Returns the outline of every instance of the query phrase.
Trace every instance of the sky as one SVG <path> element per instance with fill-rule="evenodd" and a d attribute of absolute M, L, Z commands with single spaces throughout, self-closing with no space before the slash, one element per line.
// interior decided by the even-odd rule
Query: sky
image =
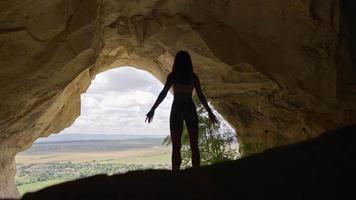
<path fill-rule="evenodd" d="M 169 117 L 171 104 L 173 100 L 173 96 L 169 92 L 164 100 L 156 110 L 153 120 L 150 124 L 144 122 L 146 117 L 145 116 L 152 106 L 163 88 L 163 85 L 152 75 L 148 72 L 131 67 L 121 67 L 98 74 L 95 78 L 86 92 L 81 95 L 81 114 L 69 128 L 64 129 L 61 133 L 72 134 L 82 133 L 89 134 L 111 134 L 134 135 L 169 135 Z"/>

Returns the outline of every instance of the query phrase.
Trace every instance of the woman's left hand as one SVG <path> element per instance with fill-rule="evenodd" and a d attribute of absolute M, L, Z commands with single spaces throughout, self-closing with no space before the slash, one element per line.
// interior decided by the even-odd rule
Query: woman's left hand
<path fill-rule="evenodd" d="M 145 123 L 146 122 L 148 121 L 149 124 L 153 119 L 154 114 L 154 110 L 150 110 L 146 115 Z"/>
<path fill-rule="evenodd" d="M 218 124 L 218 121 L 216 117 L 211 110 L 210 112 L 208 112 L 209 117 L 211 124 Z"/>

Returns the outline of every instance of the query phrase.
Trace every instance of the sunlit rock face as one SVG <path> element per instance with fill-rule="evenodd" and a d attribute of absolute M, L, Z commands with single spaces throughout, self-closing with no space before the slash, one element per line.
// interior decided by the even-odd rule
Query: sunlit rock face
<path fill-rule="evenodd" d="M 36 0 L 5 0 L 0 2 L 0 125 L 0 197 L 17 197 L 18 193 L 14 184 L 15 168 L 14 157 L 16 153 L 29 147 L 36 138 L 57 132 L 70 125 L 79 114 L 80 102 L 79 94 L 84 91 L 90 82 L 89 67 L 95 63 L 95 51 L 91 46 L 95 30 L 95 23 L 97 6 L 96 1 Z"/>
<path fill-rule="evenodd" d="M 29 147 L 36 138 L 58 132 L 69 126 L 80 113 L 80 93 L 84 92 L 96 74 L 115 67 L 130 65 L 146 70 L 163 82 L 170 71 L 175 53 L 180 49 L 188 50 L 191 54 L 195 71 L 199 76 L 207 98 L 236 130 L 246 154 L 260 151 L 266 148 L 310 138 L 325 130 L 356 122 L 356 83 L 356 52 L 354 0 L 234 0 L 184 0 L 180 1 L 170 0 L 84 0 L 2 0 L 0 4 L 0 111 L 0 197 L 17 197 L 17 192 L 13 183 L 15 168 L 13 160 L 16 153 Z"/>
<path fill-rule="evenodd" d="M 345 11 L 339 12 L 342 6 L 350 8 L 349 1 L 314 1 L 279 0 L 263 1 L 254 0 L 224 1 L 172 1 L 147 0 L 149 1 L 107 1 L 99 5 L 97 23 L 97 44 L 100 48 L 95 69 L 99 71 L 126 64 L 146 69 L 162 81 L 169 72 L 175 53 L 181 49 L 188 50 L 191 54 L 196 73 L 200 76 L 206 93 L 209 99 L 223 116 L 236 128 L 245 150 L 255 152 L 273 146 L 292 142 L 316 136 L 319 132 L 345 124 L 355 122 L 355 95 L 352 91 L 351 81 L 353 77 L 350 51 L 352 47 L 347 44 L 350 38 L 348 27 L 352 17 Z"/>

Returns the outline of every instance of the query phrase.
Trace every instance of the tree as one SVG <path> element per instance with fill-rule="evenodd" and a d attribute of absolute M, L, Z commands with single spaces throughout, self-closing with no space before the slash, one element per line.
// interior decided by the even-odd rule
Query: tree
<path fill-rule="evenodd" d="M 238 149 L 234 149 L 232 146 L 237 140 L 236 135 L 233 130 L 226 125 L 221 122 L 223 118 L 219 117 L 219 124 L 211 124 L 209 120 L 208 114 L 198 99 L 194 96 L 193 100 L 196 104 L 199 123 L 198 125 L 199 129 L 199 137 L 198 141 L 199 145 L 201 161 L 201 165 L 208 165 L 228 160 L 232 160 L 237 159 L 240 155 Z M 182 167 L 186 168 L 191 166 L 191 153 L 189 143 L 188 133 L 185 127 L 182 134 L 182 147 L 181 151 L 182 161 Z M 170 136 L 167 136 L 162 143 L 168 146 L 171 144 L 171 140 Z"/>

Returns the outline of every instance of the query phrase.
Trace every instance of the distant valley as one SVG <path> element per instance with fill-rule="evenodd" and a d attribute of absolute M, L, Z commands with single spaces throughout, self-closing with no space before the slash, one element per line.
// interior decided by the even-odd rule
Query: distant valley
<path fill-rule="evenodd" d="M 124 173 L 131 170 L 153 168 L 170 169 L 170 148 L 162 145 L 164 136 L 154 135 L 119 135 L 97 134 L 60 134 L 54 135 L 47 138 L 42 138 L 34 143 L 32 147 L 23 152 L 19 153 L 16 157 L 17 169 L 17 173 L 15 178 L 17 186 L 21 194 L 31 191 L 35 191 L 45 187 L 65 181 L 90 176 L 97 174 L 107 174 Z"/>

